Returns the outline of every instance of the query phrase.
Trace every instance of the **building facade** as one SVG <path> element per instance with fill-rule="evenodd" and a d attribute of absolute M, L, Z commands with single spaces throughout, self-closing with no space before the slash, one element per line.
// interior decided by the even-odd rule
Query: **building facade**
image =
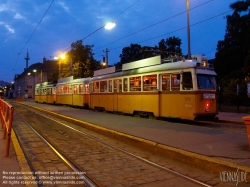
<path fill-rule="evenodd" d="M 58 69 L 58 61 L 56 60 L 48 60 L 44 57 L 43 62 L 43 63 L 38 62 L 40 63 L 33 64 L 27 68 L 24 69 L 23 73 L 19 74 L 16 74 L 14 78 L 14 91 L 13 96 L 16 98 L 24 98 L 22 99 L 29 98 L 34 98 L 35 96 L 35 85 L 37 84 L 41 84 L 44 82 L 53 82 L 57 81 L 58 77 L 59 70 Z"/>

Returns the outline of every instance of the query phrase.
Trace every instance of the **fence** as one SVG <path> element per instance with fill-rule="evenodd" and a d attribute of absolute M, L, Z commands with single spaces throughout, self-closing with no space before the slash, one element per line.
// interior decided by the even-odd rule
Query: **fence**
<path fill-rule="evenodd" d="M 4 128 L 3 139 L 6 139 L 6 149 L 5 156 L 7 157 L 9 156 L 9 152 L 11 137 L 12 123 L 13 119 L 14 107 L 13 107 L 9 104 L 3 100 L 1 98 L 0 101 L 0 115 L 2 127 L 3 130 Z M 7 135 L 7 140 L 6 138 Z"/>

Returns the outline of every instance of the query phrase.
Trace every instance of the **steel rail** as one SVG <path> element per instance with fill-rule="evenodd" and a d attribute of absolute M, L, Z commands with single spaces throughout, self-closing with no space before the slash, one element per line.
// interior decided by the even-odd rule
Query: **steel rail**
<path fill-rule="evenodd" d="M 158 164 L 146 159 L 134 154 L 117 147 L 110 144 L 101 140 L 100 139 L 93 136 L 85 133 L 66 124 L 58 120 L 52 118 L 43 114 L 39 114 L 42 115 L 44 117 L 54 121 L 68 128 L 86 136 L 99 142 L 112 148 L 122 152 L 133 157 L 138 159 L 156 167 L 171 173 L 186 179 L 193 182 L 201 185 L 205 187 L 212 187 L 212 186 L 203 182 L 185 175 L 178 172 L 162 166 Z M 43 113 L 40 110 L 38 113 L 40 112 Z"/>
<path fill-rule="evenodd" d="M 92 180 L 85 175 L 86 173 L 87 172 L 82 172 L 79 168 L 68 159 L 50 143 L 38 132 L 25 120 L 19 115 L 18 115 L 21 120 L 28 126 L 29 126 L 30 129 L 39 137 L 56 153 L 72 170 L 83 180 L 84 180 L 85 183 L 91 187 L 98 187 Z M 44 116 L 43 114 L 42 116 Z"/>

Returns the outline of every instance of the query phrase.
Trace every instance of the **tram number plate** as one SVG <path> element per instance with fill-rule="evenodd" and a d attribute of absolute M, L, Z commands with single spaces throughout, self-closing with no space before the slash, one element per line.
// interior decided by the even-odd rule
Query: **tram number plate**
<path fill-rule="evenodd" d="M 215 94 L 204 93 L 203 95 L 203 99 L 215 99 Z"/>

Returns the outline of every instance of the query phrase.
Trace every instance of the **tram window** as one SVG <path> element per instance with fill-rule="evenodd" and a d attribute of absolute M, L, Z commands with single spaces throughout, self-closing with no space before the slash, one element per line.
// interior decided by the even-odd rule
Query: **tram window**
<path fill-rule="evenodd" d="M 78 91 L 79 94 L 84 93 L 83 84 L 79 84 L 77 87 Z"/>
<path fill-rule="evenodd" d="M 123 81 L 124 90 L 125 92 L 128 91 L 128 79 L 126 78 L 124 78 Z"/>
<path fill-rule="evenodd" d="M 120 79 L 118 80 L 114 80 L 114 92 L 122 92 L 122 80 Z"/>
<path fill-rule="evenodd" d="M 176 90 L 180 90 L 180 79 L 178 79 L 178 76 L 180 75 L 176 74 L 172 74 L 171 77 L 171 90 L 176 91 Z"/>
<path fill-rule="evenodd" d="M 85 84 L 85 93 L 89 93 L 89 84 Z M 80 85 L 81 87 L 82 92 L 80 93 L 84 93 L 83 89 L 83 85 L 82 84 Z"/>
<path fill-rule="evenodd" d="M 47 88 L 47 94 L 50 95 L 51 93 L 51 88 Z"/>
<path fill-rule="evenodd" d="M 107 81 L 109 82 L 108 88 L 109 86 L 109 92 L 112 92 L 112 80 Z"/>
<path fill-rule="evenodd" d="M 94 88 L 93 92 L 99 92 L 99 82 L 94 82 Z"/>
<path fill-rule="evenodd" d="M 130 91 L 141 91 L 141 77 L 133 77 L 131 78 L 130 79 Z"/>
<path fill-rule="evenodd" d="M 157 75 L 150 75 L 148 76 L 144 76 L 143 79 L 143 91 L 152 91 L 157 89 Z"/>
<path fill-rule="evenodd" d="M 197 77 L 198 85 L 198 89 L 210 89 L 215 90 L 216 88 L 216 84 L 215 77 L 212 75 L 198 74 Z"/>
<path fill-rule="evenodd" d="M 68 93 L 71 94 L 72 94 L 72 85 L 68 85 Z"/>
<path fill-rule="evenodd" d="M 107 92 L 107 81 L 101 81 L 100 84 L 100 92 Z"/>
<path fill-rule="evenodd" d="M 170 75 L 163 75 L 162 78 L 162 91 L 170 91 Z"/>
<path fill-rule="evenodd" d="M 191 72 L 183 72 L 182 77 L 182 89 L 185 90 L 191 90 L 193 89 L 192 76 Z"/>
<path fill-rule="evenodd" d="M 78 85 L 74 85 L 74 92 L 72 93 L 77 94 L 78 94 Z"/>

